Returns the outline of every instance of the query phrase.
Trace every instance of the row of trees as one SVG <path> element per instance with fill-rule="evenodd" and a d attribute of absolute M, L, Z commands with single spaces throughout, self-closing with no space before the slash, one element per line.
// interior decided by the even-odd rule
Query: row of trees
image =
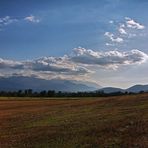
<path fill-rule="evenodd" d="M 31 90 L 33 89 L 27 89 L 27 90 L 11 91 L 0 91 L 0 96 L 13 97 L 102 97 L 113 96 L 117 96 L 129 94 L 133 94 L 134 93 L 122 92 L 106 93 L 103 91 L 86 92 L 60 92 L 62 91 L 57 92 L 53 90 L 46 91 L 46 90 L 38 92 L 36 91 Z"/>

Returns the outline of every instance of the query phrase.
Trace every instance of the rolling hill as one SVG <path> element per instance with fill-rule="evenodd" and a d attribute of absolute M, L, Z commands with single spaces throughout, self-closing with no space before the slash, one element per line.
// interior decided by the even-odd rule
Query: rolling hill
<path fill-rule="evenodd" d="M 113 87 L 105 87 L 101 89 L 98 90 L 103 91 L 106 93 L 120 92 L 130 92 L 137 93 L 141 91 L 148 92 L 148 85 L 135 85 L 126 89 L 117 88 Z"/>
<path fill-rule="evenodd" d="M 148 85 L 135 85 L 131 87 L 126 90 L 126 91 L 131 92 L 137 92 L 141 91 L 148 92 Z"/>

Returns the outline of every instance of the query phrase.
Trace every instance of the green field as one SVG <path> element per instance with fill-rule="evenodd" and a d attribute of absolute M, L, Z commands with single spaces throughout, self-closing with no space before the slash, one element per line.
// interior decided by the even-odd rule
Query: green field
<path fill-rule="evenodd" d="M 148 148 L 148 94 L 142 94 L 140 95 L 135 95 L 101 98 L 91 98 L 59 99 L 14 98 L 0 98 L 0 148 L 129 148 Z"/>

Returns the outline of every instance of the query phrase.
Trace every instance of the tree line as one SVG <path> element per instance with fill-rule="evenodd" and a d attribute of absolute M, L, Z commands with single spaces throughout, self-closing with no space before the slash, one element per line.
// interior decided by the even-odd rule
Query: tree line
<path fill-rule="evenodd" d="M 130 94 L 134 94 L 135 93 L 127 92 L 119 92 L 121 91 L 110 93 L 105 93 L 104 91 L 100 91 L 84 92 L 65 92 L 59 91 L 57 92 L 53 90 L 51 90 L 45 91 L 47 90 L 39 91 L 34 91 L 31 89 L 26 89 L 26 90 L 10 91 L 0 91 L 0 96 L 3 97 L 100 97 L 117 96 Z M 144 93 L 142 92 L 141 92 L 139 93 Z"/>

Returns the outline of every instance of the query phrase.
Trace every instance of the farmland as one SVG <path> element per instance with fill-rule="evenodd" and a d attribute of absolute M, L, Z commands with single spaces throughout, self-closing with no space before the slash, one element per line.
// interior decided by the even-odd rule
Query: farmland
<path fill-rule="evenodd" d="M 119 148 L 121 147 L 126 148 L 130 147 L 135 148 L 147 148 L 148 146 L 148 94 L 141 94 L 137 95 L 130 95 L 111 97 L 101 98 L 49 98 L 44 99 L 40 98 L 8 98 L 0 97 L 0 147 L 3 148 L 60 148 L 105 148 Z"/>

